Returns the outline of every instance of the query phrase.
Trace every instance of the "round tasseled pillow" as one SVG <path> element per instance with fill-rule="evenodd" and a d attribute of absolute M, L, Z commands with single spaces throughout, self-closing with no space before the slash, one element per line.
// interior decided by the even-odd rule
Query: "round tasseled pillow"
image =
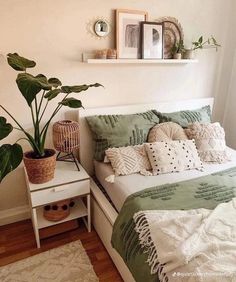
<path fill-rule="evenodd" d="M 165 122 L 167 123 L 162 123 L 155 126 L 149 131 L 148 140 L 149 143 L 156 142 L 176 140 L 187 140 L 188 138 L 183 128 L 179 125 L 173 122 Z"/>

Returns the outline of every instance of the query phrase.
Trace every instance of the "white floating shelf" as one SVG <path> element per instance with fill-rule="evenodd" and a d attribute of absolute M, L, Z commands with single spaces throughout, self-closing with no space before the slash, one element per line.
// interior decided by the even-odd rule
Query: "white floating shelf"
<path fill-rule="evenodd" d="M 90 64 L 185 64 L 196 63 L 199 61 L 196 59 L 184 59 L 180 60 L 172 59 L 155 59 L 157 60 L 147 59 L 88 59 L 84 62 Z"/>
<path fill-rule="evenodd" d="M 65 222 L 82 217 L 87 216 L 88 214 L 87 209 L 84 204 L 82 200 L 78 198 L 79 199 L 74 200 L 75 202 L 75 206 L 71 208 L 70 209 L 70 215 L 64 219 L 60 221 L 57 222 L 49 221 L 43 216 L 43 207 L 41 207 L 37 208 L 38 226 L 39 230 L 40 229 Z"/>

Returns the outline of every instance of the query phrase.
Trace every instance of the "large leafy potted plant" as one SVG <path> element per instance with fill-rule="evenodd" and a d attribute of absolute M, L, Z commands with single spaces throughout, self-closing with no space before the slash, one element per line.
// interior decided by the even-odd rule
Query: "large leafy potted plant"
<path fill-rule="evenodd" d="M 33 61 L 20 56 L 16 53 L 7 55 L 8 64 L 15 70 L 20 72 L 17 76 L 16 81 L 18 88 L 25 99 L 30 110 L 31 114 L 33 130 L 33 134 L 28 133 L 24 128 L 10 112 L 1 104 L 0 107 L 15 123 L 14 127 L 9 123 L 7 121 L 5 117 L 0 116 L 0 140 L 4 139 L 11 133 L 13 129 L 21 131 L 25 136 L 17 140 L 15 144 L 4 144 L 0 146 L 0 183 L 6 175 L 19 166 L 23 158 L 29 179 L 33 183 L 43 183 L 53 179 L 56 161 L 55 150 L 45 148 L 45 142 L 50 123 L 55 116 L 60 110 L 64 106 L 72 108 L 78 108 L 82 107 L 82 102 L 76 98 L 68 97 L 71 93 L 79 93 L 83 91 L 87 91 L 90 87 L 98 87 L 102 86 L 98 83 L 87 85 L 63 86 L 60 80 L 56 78 L 47 78 L 44 74 L 39 74 L 35 76 L 27 72 L 27 68 L 34 68 L 37 64 Z M 64 95 L 60 101 L 56 106 L 54 110 L 50 115 L 46 123 L 42 124 L 42 121 L 47 109 L 49 103 L 59 95 Z M 21 140 L 27 140 L 32 148 L 32 151 L 24 153 L 20 144 L 17 143 Z"/>

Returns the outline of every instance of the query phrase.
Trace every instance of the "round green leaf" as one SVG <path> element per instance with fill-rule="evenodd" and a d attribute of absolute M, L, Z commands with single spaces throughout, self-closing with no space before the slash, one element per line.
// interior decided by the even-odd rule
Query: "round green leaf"
<path fill-rule="evenodd" d="M 17 77 L 16 82 L 20 91 L 26 100 L 29 106 L 30 106 L 32 102 L 35 98 L 38 93 L 43 89 L 44 90 L 50 90 L 52 86 L 47 83 L 47 79 L 44 75 L 40 74 L 35 77 L 33 75 L 26 73 L 19 73 Z"/>
<path fill-rule="evenodd" d="M 87 85 L 79 85 L 77 86 L 62 86 L 61 88 L 63 92 L 68 94 L 71 93 L 78 93 L 84 91 L 85 91 L 90 87 Z"/>
<path fill-rule="evenodd" d="M 48 83 L 47 77 L 42 74 L 38 74 L 35 78 L 37 79 L 41 86 L 43 90 L 49 90 L 53 87 Z"/>
<path fill-rule="evenodd" d="M 63 93 L 67 93 L 68 94 L 73 93 L 77 93 L 88 90 L 91 87 L 98 87 L 102 86 L 101 84 L 97 83 L 93 84 L 87 85 L 86 84 L 82 85 L 72 86 L 62 86 L 61 89 Z"/>
<path fill-rule="evenodd" d="M 48 81 L 49 84 L 55 88 L 56 88 L 62 85 L 61 81 L 59 79 L 55 78 L 50 78 Z"/>
<path fill-rule="evenodd" d="M 67 98 L 60 102 L 59 104 L 64 105 L 62 106 L 67 106 L 71 108 L 79 108 L 83 107 L 82 104 L 82 102 L 81 101 L 71 97 L 72 98 Z"/>
<path fill-rule="evenodd" d="M 60 95 L 61 91 L 60 89 L 54 89 L 49 91 L 44 95 L 44 98 L 47 98 L 49 101 L 53 99 L 58 96 L 59 93 Z"/>
<path fill-rule="evenodd" d="M 7 59 L 9 65 L 14 69 L 18 71 L 25 71 L 27 67 L 28 68 L 32 68 L 35 67 L 36 63 L 33 61 L 20 56 L 16 53 L 10 54 L 12 53 L 9 53 Z"/>
<path fill-rule="evenodd" d="M 4 177 L 16 168 L 18 167 L 21 162 L 23 158 L 23 152 L 21 146 L 18 144 L 11 145 L 9 144 L 5 144 L 0 147 L 0 182 L 2 181 Z"/>
<path fill-rule="evenodd" d="M 8 123 L 7 122 L 5 118 L 0 116 L 0 140 L 1 140 L 8 136 L 13 129 L 12 125 Z"/>
<path fill-rule="evenodd" d="M 101 87 L 105 87 L 103 85 L 99 83 L 95 83 L 95 84 L 88 85 L 91 87 L 96 87 L 94 88 Z"/>

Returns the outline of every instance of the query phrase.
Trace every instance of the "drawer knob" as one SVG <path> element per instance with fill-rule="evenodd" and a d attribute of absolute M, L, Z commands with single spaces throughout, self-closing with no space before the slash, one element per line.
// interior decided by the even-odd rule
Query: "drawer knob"
<path fill-rule="evenodd" d="M 65 191 L 67 189 L 64 187 L 57 187 L 53 189 L 54 190 L 52 191 L 56 193 Z"/>

